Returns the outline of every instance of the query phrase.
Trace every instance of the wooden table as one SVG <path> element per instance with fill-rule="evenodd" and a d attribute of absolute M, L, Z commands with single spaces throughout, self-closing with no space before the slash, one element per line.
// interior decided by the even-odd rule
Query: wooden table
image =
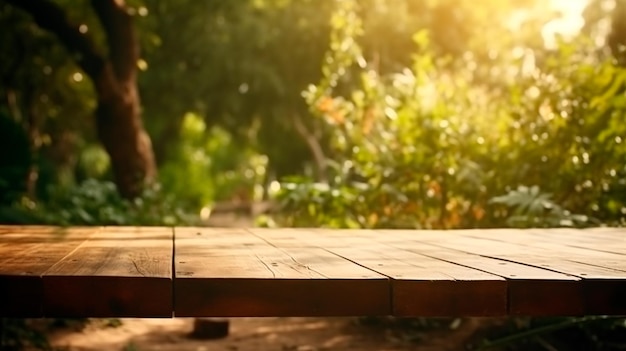
<path fill-rule="evenodd" d="M 510 229 L 438 231 L 394 230 L 254 229 L 135 227 L 84 227 L 58 228 L 38 226 L 0 226 L 0 317 L 129 317 L 348 316 L 396 315 L 401 316 L 605 315 L 626 315 L 626 229 L 611 228 L 580 230 L 558 229 L 514 230 Z"/>

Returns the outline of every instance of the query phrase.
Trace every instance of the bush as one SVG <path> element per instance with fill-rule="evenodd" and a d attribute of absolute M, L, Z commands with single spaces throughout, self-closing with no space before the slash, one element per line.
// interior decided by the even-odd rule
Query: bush
<path fill-rule="evenodd" d="M 327 181 L 300 177 L 284 179 L 276 196 L 286 212 L 277 219 L 279 224 L 289 226 L 440 228 L 456 228 L 518 226 L 552 226 L 588 224 L 591 217 L 608 224 L 626 224 L 626 141 L 622 140 L 626 127 L 621 118 L 626 112 L 626 70 L 608 59 L 598 56 L 586 41 L 560 44 L 556 50 L 539 53 L 530 52 L 518 58 L 505 57 L 488 70 L 480 70 L 481 63 L 470 54 L 453 61 L 430 54 L 429 35 L 425 30 L 413 36 L 417 47 L 412 66 L 398 73 L 381 76 L 362 56 L 358 43 L 360 23 L 357 16 L 344 16 L 347 20 L 334 22 L 331 46 L 323 68 L 324 78 L 304 93 L 313 116 L 323 124 L 330 141 L 327 150 Z M 513 198 L 525 195 L 538 198 L 524 214 Z M 549 205 L 549 213 L 538 215 L 535 204 Z M 341 11 L 353 11 L 354 2 L 345 2 Z M 525 184 L 537 184 L 540 188 L 518 188 Z M 570 215 L 575 212 L 588 217 Z"/>
<path fill-rule="evenodd" d="M 0 110 L 0 151 L 0 186 L 0 206 L 12 203 L 18 199 L 22 193 L 26 191 L 26 180 L 31 165 L 30 144 L 25 131 L 20 124 L 15 121 L 7 114 Z"/>
<path fill-rule="evenodd" d="M 170 194 L 176 194 L 176 199 L 182 204 L 197 212 L 202 208 L 208 206 L 217 201 L 232 200 L 233 197 L 242 200 L 249 200 L 253 198 L 257 187 L 265 181 L 266 171 L 268 161 L 267 157 L 254 151 L 249 145 L 240 145 L 231 134 L 219 127 L 208 128 L 200 116 L 188 112 L 184 119 L 181 134 L 181 141 L 173 151 L 170 159 L 160 168 L 160 177 L 164 190 Z"/>
<path fill-rule="evenodd" d="M 131 201 L 121 198 L 112 182 L 89 179 L 74 187 L 53 189 L 47 202 L 43 203 L 37 203 L 26 198 L 10 206 L 0 208 L 0 223 L 17 224 L 43 224 L 67 226 L 72 225 L 163 225 L 170 226 L 183 223 L 190 224 L 197 222 L 197 217 L 189 214 L 177 206 L 173 197 L 163 194 L 158 185 L 148 187 L 141 196 Z"/>

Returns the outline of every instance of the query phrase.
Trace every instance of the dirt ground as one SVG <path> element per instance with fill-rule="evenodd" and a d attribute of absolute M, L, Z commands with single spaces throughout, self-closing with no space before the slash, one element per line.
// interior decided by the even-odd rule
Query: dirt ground
<path fill-rule="evenodd" d="M 311 351 L 334 350 L 396 351 L 417 350 L 431 351 L 464 350 L 467 344 L 475 341 L 477 332 L 485 322 L 478 319 L 469 319 L 458 321 L 452 326 L 429 331 L 425 334 L 416 333 L 408 334 L 386 327 L 365 325 L 356 322 L 355 318 L 231 318 L 229 337 L 216 340 L 195 340 L 188 337 L 193 325 L 193 319 L 123 319 L 121 325 L 116 327 L 106 327 L 102 323 L 92 322 L 82 330 L 61 329 L 49 334 L 52 345 L 66 351 L 171 351 L 243 351 L 247 350 L 270 351 Z"/>

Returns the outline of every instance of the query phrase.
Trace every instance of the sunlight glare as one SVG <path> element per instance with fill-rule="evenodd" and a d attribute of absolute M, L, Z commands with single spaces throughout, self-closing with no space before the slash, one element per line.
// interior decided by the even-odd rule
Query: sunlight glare
<path fill-rule="evenodd" d="M 588 0 L 550 0 L 550 9 L 555 10 L 561 13 L 560 17 L 553 20 L 544 25 L 542 29 L 542 35 L 546 47 L 553 48 L 557 45 L 557 34 L 565 38 L 570 38 L 579 33 L 585 23 L 583 16 L 583 13 L 588 3 Z"/>

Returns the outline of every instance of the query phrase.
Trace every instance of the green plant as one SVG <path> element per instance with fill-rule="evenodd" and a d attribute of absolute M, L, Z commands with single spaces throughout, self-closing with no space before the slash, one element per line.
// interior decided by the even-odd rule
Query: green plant
<path fill-rule="evenodd" d="M 26 181 L 32 162 L 31 158 L 29 141 L 25 131 L 21 125 L 13 119 L 0 108 L 0 150 L 4 150 L 0 154 L 0 206 L 12 203 L 22 195 L 27 189 Z"/>
<path fill-rule="evenodd" d="M 185 116 L 181 130 L 181 140 L 176 149 L 170 151 L 171 157 L 161 168 L 160 178 L 164 191 L 170 194 L 175 194 L 178 201 L 197 212 L 215 202 L 235 199 L 240 200 L 250 200 L 258 196 L 258 188 L 265 181 L 268 164 L 268 160 L 266 156 L 256 151 L 248 145 L 242 145 L 232 134 L 217 126 L 209 128 L 199 115 L 189 113 Z"/>
<path fill-rule="evenodd" d="M 16 224 L 45 224 L 66 226 L 71 225 L 174 225 L 183 223 L 192 224 L 197 221 L 197 216 L 190 214 L 178 205 L 172 196 L 163 193 L 158 185 L 146 188 L 141 196 L 131 201 L 122 198 L 118 193 L 114 184 L 110 182 L 89 179 L 74 187 L 53 189 L 48 200 L 44 202 L 37 202 L 24 198 L 10 206 L 0 208 L 0 222 Z"/>
<path fill-rule="evenodd" d="M 412 65 L 395 73 L 383 74 L 365 58 L 359 45 L 362 33 L 356 2 L 344 1 L 337 5 L 337 14 L 331 22 L 331 44 L 322 68 L 322 79 L 303 93 L 313 119 L 322 122 L 327 138 L 324 178 L 296 177 L 284 178 L 274 195 L 283 205 L 283 213 L 275 218 L 279 225 L 291 226 L 449 228 L 520 226 L 581 226 L 601 223 L 614 225 L 626 222 L 626 167 L 623 161 L 626 155 L 625 126 L 620 117 L 625 113 L 626 69 L 596 52 L 592 44 L 582 36 L 570 42 L 559 42 L 554 49 L 518 54 L 506 45 L 493 49 L 502 54 L 486 72 L 479 58 L 470 53 L 454 60 L 433 55 L 430 32 L 420 31 L 413 36 L 415 46 Z M 545 194 L 534 188 L 510 189 L 527 183 L 538 184 Z"/>
<path fill-rule="evenodd" d="M 553 201 L 551 194 L 541 192 L 538 186 L 527 187 L 525 186 L 519 186 L 516 190 L 512 190 L 505 195 L 494 197 L 490 202 L 496 204 L 501 204 L 513 210 L 507 217 L 507 224 L 512 227 L 577 227 L 588 226 L 597 223 L 586 215 L 578 214 L 573 214 L 569 211 L 564 209 Z"/>

